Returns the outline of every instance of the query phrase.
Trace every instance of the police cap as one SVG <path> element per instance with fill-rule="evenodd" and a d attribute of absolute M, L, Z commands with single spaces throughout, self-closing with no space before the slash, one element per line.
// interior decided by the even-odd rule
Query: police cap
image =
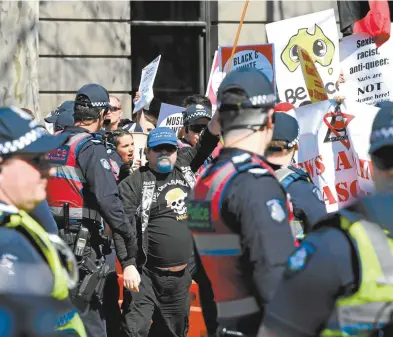
<path fill-rule="evenodd" d="M 266 76 L 255 68 L 246 68 L 233 70 L 225 77 L 220 86 L 217 93 L 217 108 L 220 114 L 220 120 L 222 125 L 223 131 L 227 131 L 233 129 L 249 128 L 263 125 L 266 121 L 267 112 L 276 104 L 276 99 L 272 85 Z"/>
<path fill-rule="evenodd" d="M 372 158 L 373 162 L 378 168 L 383 169 L 389 169 L 393 168 L 393 104 L 387 104 L 379 110 L 376 116 L 372 125 L 370 140 L 370 147 L 369 152 Z"/>

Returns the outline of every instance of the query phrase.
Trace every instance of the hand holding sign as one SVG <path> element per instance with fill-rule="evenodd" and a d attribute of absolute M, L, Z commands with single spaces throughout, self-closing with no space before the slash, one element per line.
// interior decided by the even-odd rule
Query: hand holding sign
<path fill-rule="evenodd" d="M 154 97 L 153 86 L 156 75 L 160 61 L 161 55 L 160 55 L 142 70 L 141 80 L 138 91 L 140 95 L 139 99 L 135 102 L 134 113 L 141 110 L 144 106 L 150 103 Z"/>

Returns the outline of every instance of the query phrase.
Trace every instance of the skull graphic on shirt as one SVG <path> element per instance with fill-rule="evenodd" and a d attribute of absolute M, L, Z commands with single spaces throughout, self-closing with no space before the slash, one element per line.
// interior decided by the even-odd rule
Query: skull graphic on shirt
<path fill-rule="evenodd" d="M 183 215 L 187 213 L 187 209 L 185 200 L 188 194 L 179 188 L 175 188 L 166 193 L 165 198 L 165 199 L 167 203 L 167 207 L 172 209 L 173 211 L 179 215 Z"/>

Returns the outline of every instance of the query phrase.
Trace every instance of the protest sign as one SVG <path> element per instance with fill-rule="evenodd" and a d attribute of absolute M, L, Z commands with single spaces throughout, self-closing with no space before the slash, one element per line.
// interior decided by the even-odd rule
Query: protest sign
<path fill-rule="evenodd" d="M 337 105 L 334 100 L 327 100 L 298 108 L 292 111 L 297 119 L 300 127 L 299 148 L 297 155 L 297 166 L 308 172 L 312 180 L 321 190 L 328 212 L 336 211 L 354 201 L 356 197 L 372 194 L 374 187 L 374 181 L 372 165 L 368 154 L 370 133 L 373 120 L 379 109 L 375 107 L 364 104 L 348 101 L 341 104 L 340 111 L 334 111 Z"/>
<path fill-rule="evenodd" d="M 337 90 L 336 83 L 339 77 L 339 52 L 338 35 L 334 10 L 328 10 L 272 23 L 266 25 L 267 38 L 270 43 L 274 43 L 275 49 L 275 65 L 277 89 L 281 100 L 292 104 L 297 107 L 306 102 L 310 102 L 310 98 L 306 89 L 302 74 L 297 46 L 304 48 L 308 53 L 316 66 L 325 86 L 325 89 L 330 99 L 334 97 Z"/>
<path fill-rule="evenodd" d="M 348 99 L 373 105 L 378 102 L 386 100 L 392 100 L 393 96 L 393 42 L 392 37 L 380 47 L 377 48 L 374 38 L 363 33 L 345 37 L 340 43 L 340 52 L 341 68 L 346 82 L 340 85 L 340 93 Z"/>
<path fill-rule="evenodd" d="M 162 103 L 157 123 L 158 126 L 164 126 L 169 127 L 175 131 L 176 133 L 180 131 L 183 126 L 183 120 L 182 113 L 185 109 L 183 107 Z"/>
<path fill-rule="evenodd" d="M 214 55 L 212 66 L 208 83 L 206 93 L 205 95 L 209 98 L 212 104 L 212 113 L 214 114 L 216 110 L 217 102 L 217 91 L 222 81 L 225 76 L 225 73 L 221 72 L 219 68 L 219 54 L 217 50 Z"/>
<path fill-rule="evenodd" d="M 146 157 L 144 151 L 147 141 L 148 133 L 138 132 L 133 132 L 130 134 L 132 134 L 134 142 L 134 161 L 133 159 L 134 164 L 139 160 L 141 160 L 142 166 L 146 164 Z"/>
<path fill-rule="evenodd" d="M 298 47 L 299 54 L 299 58 L 303 75 L 308 93 L 311 101 L 313 103 L 327 100 L 328 98 L 323 82 L 315 65 L 307 51 L 300 47 Z"/>
<path fill-rule="evenodd" d="M 245 45 L 236 47 L 235 52 L 230 70 L 246 68 L 255 68 L 264 73 L 272 84 L 274 86 L 274 46 L 271 44 L 263 44 L 259 45 Z M 228 46 L 226 47 L 219 47 L 220 61 L 220 70 L 227 73 L 233 46 Z"/>
<path fill-rule="evenodd" d="M 148 65 L 142 70 L 140 85 L 138 90 L 140 94 L 139 100 L 135 102 L 134 113 L 141 110 L 144 106 L 150 103 L 154 97 L 153 86 L 156 75 L 160 61 L 161 55 L 160 55 L 155 59 Z"/>

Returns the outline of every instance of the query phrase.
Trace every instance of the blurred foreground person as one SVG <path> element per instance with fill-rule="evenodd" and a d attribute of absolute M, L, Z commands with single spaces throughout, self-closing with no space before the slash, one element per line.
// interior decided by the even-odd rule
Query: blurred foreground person
<path fill-rule="evenodd" d="M 52 136 L 46 134 L 28 114 L 17 108 L 11 107 L 0 109 L 0 256 L 0 293 L 28 296 L 50 296 L 57 300 L 63 311 L 57 316 L 52 328 L 79 336 L 86 336 L 84 328 L 78 313 L 71 305 L 68 288 L 74 289 L 77 284 L 78 278 L 76 261 L 72 252 L 68 247 L 57 235 L 49 234 L 34 220 L 27 214 L 46 198 L 46 192 L 47 180 L 52 172 L 45 153 L 63 144 L 68 135 Z M 7 311 L 2 305 L 0 300 L 0 310 Z M 38 311 L 41 303 L 38 302 L 35 304 Z M 53 316 L 54 310 L 46 313 Z M 0 323 L 0 331 L 5 326 Z"/>
<path fill-rule="evenodd" d="M 352 205 L 332 215 L 317 223 L 312 233 L 307 236 L 300 246 L 288 259 L 284 277 L 267 309 L 258 337 L 371 336 L 393 336 L 392 316 L 393 310 L 393 219 L 391 213 L 393 201 L 393 107 L 385 107 L 379 111 L 373 123 L 369 151 L 373 165 L 377 195 L 362 198 Z"/>

